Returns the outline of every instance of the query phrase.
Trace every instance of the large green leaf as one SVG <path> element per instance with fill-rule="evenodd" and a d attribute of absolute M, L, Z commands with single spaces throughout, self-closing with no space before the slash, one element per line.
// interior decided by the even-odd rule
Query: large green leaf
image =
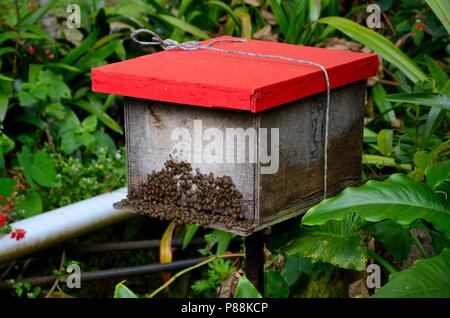
<path fill-rule="evenodd" d="M 374 31 L 364 27 L 359 24 L 347 19 L 339 17 L 326 17 L 318 20 L 319 23 L 324 23 L 333 26 L 353 39 L 363 44 L 382 56 L 385 59 L 391 63 L 404 73 L 412 82 L 424 81 L 428 80 L 426 74 L 404 53 L 391 42 L 390 41 Z"/>
<path fill-rule="evenodd" d="M 321 203 L 308 210 L 301 222 L 306 225 L 312 225 L 323 224 L 328 221 L 333 220 L 340 220 L 351 214 L 356 212 L 361 217 L 371 222 L 378 222 L 385 219 L 390 219 L 402 225 L 408 225 L 417 219 L 423 218 L 431 222 L 439 230 L 450 236 L 450 203 L 441 195 L 436 193 L 425 184 L 413 181 L 403 174 L 393 174 L 384 182 L 375 181 L 371 180 L 364 185 L 358 188 L 348 188 L 336 197 L 322 201 Z"/>
<path fill-rule="evenodd" d="M 427 298 L 450 297 L 450 250 L 446 249 L 438 256 L 426 259 L 422 259 L 417 261 L 409 268 L 403 271 L 397 273 L 391 274 L 388 283 L 376 291 L 374 298 Z"/>
<path fill-rule="evenodd" d="M 400 261 L 404 260 L 409 256 L 412 244 L 412 237 L 409 228 L 403 226 L 390 220 L 386 220 L 374 224 L 368 227 L 368 231 L 379 241 L 383 244 L 383 246 L 396 260 Z"/>
<path fill-rule="evenodd" d="M 244 276 L 240 276 L 240 277 L 236 290 L 236 294 L 235 292 L 234 298 L 262 298 L 261 294 L 258 291 L 250 281 Z"/>
<path fill-rule="evenodd" d="M 265 272 L 265 290 L 264 288 L 265 297 L 281 298 L 285 298 L 289 296 L 289 287 L 287 283 L 282 276 L 281 273 L 273 270 L 268 270 L 270 271 Z"/>
<path fill-rule="evenodd" d="M 403 103 L 407 103 L 416 104 L 433 107 L 438 107 L 450 111 L 450 100 L 449 96 L 441 94 L 427 93 L 401 93 L 399 94 L 395 94 L 387 95 L 385 98 L 390 101 Z"/>
<path fill-rule="evenodd" d="M 362 237 L 356 230 L 356 225 L 357 217 L 353 215 L 349 215 L 340 221 L 331 221 L 319 227 L 304 230 L 300 232 L 298 237 L 288 243 L 284 251 L 288 255 L 311 259 L 314 262 L 318 261 L 327 262 L 346 269 L 363 270 L 366 268 L 367 256 L 367 251 Z"/>
<path fill-rule="evenodd" d="M 426 169 L 427 183 L 432 189 L 436 188 L 450 177 L 450 160 L 448 160 L 431 166 Z"/>
<path fill-rule="evenodd" d="M 446 29 L 449 34 L 450 34 L 450 2 L 445 0 L 426 0 L 427 4 L 428 4 L 439 19 Z"/>

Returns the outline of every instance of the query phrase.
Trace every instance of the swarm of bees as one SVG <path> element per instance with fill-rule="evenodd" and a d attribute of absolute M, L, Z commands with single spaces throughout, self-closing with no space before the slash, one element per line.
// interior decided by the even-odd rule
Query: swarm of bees
<path fill-rule="evenodd" d="M 212 173 L 204 174 L 198 169 L 193 173 L 191 164 L 186 162 L 176 162 L 171 159 L 164 163 L 164 168 L 147 175 L 147 180 L 131 190 L 126 199 L 121 202 L 125 206 L 129 206 L 139 213 L 162 219 L 173 220 L 178 223 L 193 223 L 205 226 L 218 222 L 222 223 L 229 228 L 237 226 L 244 228 L 250 228 L 253 224 L 252 220 L 245 218 L 246 209 L 241 203 L 242 195 L 235 186 L 230 176 L 215 177 Z"/>

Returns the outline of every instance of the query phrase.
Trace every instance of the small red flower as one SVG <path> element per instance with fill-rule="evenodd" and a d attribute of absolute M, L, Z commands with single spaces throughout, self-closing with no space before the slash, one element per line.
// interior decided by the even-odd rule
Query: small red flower
<path fill-rule="evenodd" d="M 26 231 L 22 229 L 14 229 L 10 234 L 10 238 L 12 239 L 16 239 L 18 241 L 24 238 L 26 233 Z"/>
<path fill-rule="evenodd" d="M 51 60 L 55 57 L 54 56 L 52 53 L 50 49 L 45 49 L 44 52 L 48 59 Z"/>
<path fill-rule="evenodd" d="M 19 177 L 15 175 L 14 177 L 13 175 L 13 180 L 17 180 L 18 178 Z"/>
<path fill-rule="evenodd" d="M 419 23 L 417 24 L 416 24 L 415 28 L 417 29 L 415 30 L 422 31 L 423 31 L 425 27 L 425 24 L 423 23 Z"/>
<path fill-rule="evenodd" d="M 23 183 L 19 182 L 16 187 L 17 187 L 18 190 L 22 190 L 26 189 L 26 187 Z"/>
<path fill-rule="evenodd" d="M 8 213 L 0 213 L 0 227 L 1 227 L 5 226 L 6 222 L 7 219 L 11 217 L 10 216 Z"/>
<path fill-rule="evenodd" d="M 36 46 L 32 45 L 31 45 L 29 46 L 28 46 L 26 50 L 28 52 L 26 53 L 32 54 L 36 52 Z"/>
<path fill-rule="evenodd" d="M 3 196 L 1 194 L 0 196 L 0 202 L 4 201 L 3 200 Z"/>

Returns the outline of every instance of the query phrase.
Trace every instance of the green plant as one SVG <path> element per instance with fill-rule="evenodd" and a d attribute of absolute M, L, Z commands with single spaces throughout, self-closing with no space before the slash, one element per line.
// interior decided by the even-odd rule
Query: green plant
<path fill-rule="evenodd" d="M 359 188 L 349 188 L 337 197 L 326 200 L 309 210 L 302 219 L 302 224 L 314 227 L 299 232 L 298 237 L 290 238 L 284 248 L 286 255 L 309 258 L 314 262 L 318 260 L 343 268 L 361 271 L 365 269 L 368 254 L 376 259 L 392 276 L 388 283 L 375 294 L 376 297 L 406 297 L 419 296 L 436 297 L 450 294 L 448 282 L 438 269 L 432 270 L 436 265 L 444 272 L 443 262 L 449 257 L 445 247 L 450 247 L 450 227 L 449 175 L 450 159 L 426 168 L 427 183 L 420 183 L 400 174 L 394 174 L 384 182 L 370 181 Z M 410 268 L 400 273 L 384 259 L 367 248 L 364 238 L 368 235 L 375 237 L 395 260 L 403 261 L 410 255 L 411 245 L 415 244 L 424 258 L 429 256 L 411 229 L 417 229 L 431 233 L 437 233 L 445 238 L 439 240 L 440 247 L 436 251 L 441 256 L 418 262 Z M 433 275 L 432 281 L 428 276 Z"/>

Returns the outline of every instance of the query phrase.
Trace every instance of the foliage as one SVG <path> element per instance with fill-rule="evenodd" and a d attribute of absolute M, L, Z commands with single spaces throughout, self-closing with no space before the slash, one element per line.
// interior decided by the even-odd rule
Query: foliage
<path fill-rule="evenodd" d="M 349 4 L 335 0 L 182 1 L 142 0 L 124 1 L 80 1 L 82 25 L 80 29 L 67 29 L 66 22 L 68 1 L 50 0 L 41 5 L 36 1 L 17 0 L 17 6 L 5 1 L 0 1 L 0 135 L 0 234 L 10 233 L 12 222 L 125 185 L 122 117 L 119 108 L 121 97 L 91 93 L 89 68 L 138 56 L 149 52 L 128 40 L 130 30 L 143 27 L 153 29 L 163 37 L 181 41 L 206 39 L 220 34 L 305 45 L 327 46 L 338 37 L 346 37 L 375 52 L 383 59 L 377 75 L 369 83 L 364 139 L 363 176 L 371 180 L 361 187 L 345 190 L 340 196 L 325 201 L 309 210 L 303 219 L 303 226 L 280 238 L 282 255 L 266 268 L 266 296 L 281 297 L 292 295 L 299 283 L 328 281 L 337 268 L 362 271 L 370 255 L 399 269 L 402 262 L 409 258 L 413 248 L 424 249 L 416 234 L 417 229 L 430 236 L 436 256 L 418 261 L 408 269 L 390 275 L 389 282 L 375 293 L 376 297 L 405 296 L 403 286 L 447 290 L 446 279 L 439 276 L 446 268 L 450 243 L 449 199 L 450 126 L 449 115 L 449 10 L 446 1 L 426 0 L 379 1 L 383 11 L 382 29 L 370 30 L 361 25 L 367 2 L 357 1 Z M 212 261 L 192 289 L 204 295 L 215 296 L 218 288 L 235 268 L 227 258 Z M 203 255 L 220 255 L 227 251 L 233 237 L 225 232 L 213 231 L 205 236 L 207 243 L 199 252 Z M 257 295 L 246 278 L 241 276 L 236 297 Z M 198 232 L 198 227 L 189 226 L 184 233 L 183 250 L 187 254 L 189 243 Z M 116 287 L 116 297 L 134 295 L 122 283 Z M 31 287 L 15 285 L 16 291 L 32 293 Z M 368 243 L 375 238 L 375 249 Z"/>
<path fill-rule="evenodd" d="M 396 297 L 409 298 L 413 297 L 428 298 L 449 297 L 450 285 L 450 278 L 448 274 L 450 270 L 450 250 L 447 249 L 438 256 L 422 260 L 418 260 L 409 268 L 401 272 L 392 274 L 388 283 L 376 292 L 374 298 L 387 298 Z"/>

